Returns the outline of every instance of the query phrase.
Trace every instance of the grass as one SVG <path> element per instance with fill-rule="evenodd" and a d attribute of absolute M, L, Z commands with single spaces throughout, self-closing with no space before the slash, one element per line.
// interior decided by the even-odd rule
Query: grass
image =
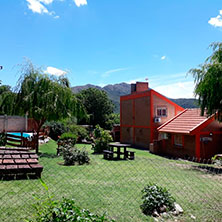
<path fill-rule="evenodd" d="M 63 166 L 63 162 L 62 157 L 56 157 L 56 143 L 51 141 L 41 146 L 40 164 L 44 166 L 42 178 L 49 188 L 49 192 L 53 195 L 55 199 L 60 199 L 63 197 L 74 198 L 77 204 L 83 208 L 87 208 L 92 212 L 102 214 L 107 211 L 108 216 L 119 221 L 152 221 L 153 219 L 142 214 L 140 209 L 141 199 L 141 191 L 146 184 L 150 182 L 156 183 L 167 188 L 184 210 L 184 214 L 176 218 L 179 221 L 192 221 L 191 215 L 195 216 L 197 221 L 221 221 L 222 215 L 222 192 L 221 174 L 215 174 L 205 167 L 201 168 L 201 164 L 180 160 L 172 160 L 151 154 L 146 151 L 132 149 L 135 153 L 136 159 L 133 161 L 108 161 L 103 159 L 101 155 L 92 155 L 91 145 L 76 145 L 80 148 L 85 147 L 90 154 L 91 161 L 89 165 L 75 166 Z M 19 180 L 15 181 L 0 181 L 0 209 L 1 221 L 22 221 L 26 218 L 32 216 L 33 212 L 32 206 L 36 201 L 35 197 L 39 197 L 46 198 L 47 194 L 44 188 L 38 180 Z M 171 217 L 170 221 L 174 220 Z"/>

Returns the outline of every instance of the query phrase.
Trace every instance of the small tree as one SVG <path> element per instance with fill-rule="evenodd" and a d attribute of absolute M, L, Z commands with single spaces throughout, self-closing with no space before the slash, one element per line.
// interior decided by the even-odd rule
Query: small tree
<path fill-rule="evenodd" d="M 94 140 L 95 144 L 93 146 L 94 153 L 103 153 L 103 150 L 107 150 L 109 147 L 109 143 L 113 141 L 111 136 L 108 131 L 107 131 L 103 129 L 98 125 L 97 125 L 94 131 L 95 141 Z"/>
<path fill-rule="evenodd" d="M 77 103 L 77 101 L 69 86 L 68 80 L 62 76 L 58 78 L 44 74 L 41 70 L 36 68 L 30 63 L 26 64 L 22 71 L 22 75 L 19 81 L 17 86 L 17 90 L 16 109 L 19 114 L 24 114 L 28 113 L 29 117 L 33 118 L 36 122 L 37 126 L 36 132 L 39 137 L 39 132 L 46 120 L 48 121 L 59 120 L 73 115 L 79 117 L 83 115 L 81 104 Z M 35 151 L 38 152 L 38 145 Z"/>
<path fill-rule="evenodd" d="M 201 112 L 203 116 L 206 109 L 208 115 L 212 114 L 217 113 L 216 118 L 220 121 L 222 121 L 222 43 L 213 43 L 209 46 L 213 49 L 213 54 L 209 57 L 206 59 L 205 63 L 199 66 L 199 68 L 193 69 L 192 69 L 188 72 L 190 73 L 194 76 L 196 85 L 195 86 L 195 95 L 198 96 L 199 103 L 201 108 Z"/>

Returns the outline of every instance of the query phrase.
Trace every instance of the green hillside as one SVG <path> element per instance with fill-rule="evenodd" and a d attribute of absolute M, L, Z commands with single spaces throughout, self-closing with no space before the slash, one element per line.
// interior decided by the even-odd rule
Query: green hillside
<path fill-rule="evenodd" d="M 112 85 L 111 84 L 101 87 L 94 85 L 89 84 L 82 86 L 78 86 L 72 87 L 72 91 L 75 93 L 77 93 L 81 91 L 82 90 L 90 88 L 96 88 L 105 91 L 108 95 L 115 105 L 115 112 L 118 113 L 119 113 L 120 107 L 119 109 L 120 103 L 120 96 L 130 94 L 131 86 L 130 84 L 125 83 L 121 83 Z M 177 99 L 170 99 L 174 102 L 184 108 L 197 108 L 198 106 L 197 100 L 193 98 L 189 99 L 185 98 L 181 98 Z"/>

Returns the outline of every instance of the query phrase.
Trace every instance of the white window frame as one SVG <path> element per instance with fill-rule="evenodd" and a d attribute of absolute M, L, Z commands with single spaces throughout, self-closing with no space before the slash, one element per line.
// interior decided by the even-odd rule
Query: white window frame
<path fill-rule="evenodd" d="M 160 106 L 156 108 L 156 116 L 159 117 L 167 117 L 167 107 L 165 106 Z M 165 115 L 162 114 L 163 110 L 165 110 Z M 158 115 L 158 111 L 160 110 L 160 115 Z"/>

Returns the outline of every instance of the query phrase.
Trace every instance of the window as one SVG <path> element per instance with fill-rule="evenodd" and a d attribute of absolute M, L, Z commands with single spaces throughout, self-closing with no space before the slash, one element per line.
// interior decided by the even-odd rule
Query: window
<path fill-rule="evenodd" d="M 166 117 L 167 115 L 167 108 L 165 107 L 157 107 L 156 113 L 157 117 Z"/>
<path fill-rule="evenodd" d="M 181 146 L 183 146 L 183 136 L 181 135 L 174 135 L 174 145 Z"/>
<path fill-rule="evenodd" d="M 166 139 L 164 140 L 169 139 L 169 134 L 167 133 L 159 133 L 158 138 L 158 140 L 163 140 Z"/>

